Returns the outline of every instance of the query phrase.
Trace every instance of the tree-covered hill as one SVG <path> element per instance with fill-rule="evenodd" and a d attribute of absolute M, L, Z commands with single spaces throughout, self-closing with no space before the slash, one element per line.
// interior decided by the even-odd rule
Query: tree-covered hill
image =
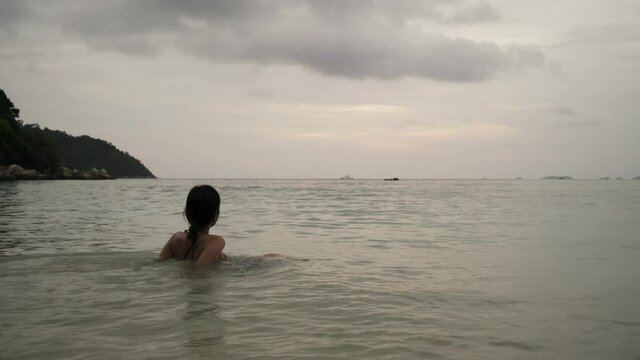
<path fill-rule="evenodd" d="M 118 149 L 109 142 L 87 136 L 72 136 L 64 132 L 45 128 L 41 129 L 37 124 L 25 124 L 19 118 L 20 112 L 6 95 L 4 91 L 0 88 L 0 167 L 16 164 L 25 169 L 32 169 L 42 174 L 49 174 L 60 173 L 61 166 L 73 168 L 82 171 L 88 171 L 92 169 L 105 169 L 111 176 L 118 177 L 143 178 L 151 178 L 155 177 L 141 162 L 125 152 Z"/>
<path fill-rule="evenodd" d="M 0 166 L 4 165 L 17 164 L 25 168 L 36 170 L 40 172 L 49 172 L 53 171 L 60 165 L 59 158 L 56 153 L 55 147 L 51 141 L 45 137 L 37 126 L 29 125 L 25 125 L 18 119 L 20 112 L 6 95 L 0 88 Z"/>
<path fill-rule="evenodd" d="M 133 178 L 154 178 L 155 176 L 138 160 L 129 154 L 118 149 L 110 143 L 100 139 L 96 139 L 85 135 L 81 136 L 72 136 L 62 131 L 52 130 L 46 128 L 41 130 L 45 137 L 53 142 L 55 146 L 62 165 L 75 168 L 86 172 L 92 168 L 102 168 L 107 170 L 111 176 L 122 178 L 124 177 Z"/>

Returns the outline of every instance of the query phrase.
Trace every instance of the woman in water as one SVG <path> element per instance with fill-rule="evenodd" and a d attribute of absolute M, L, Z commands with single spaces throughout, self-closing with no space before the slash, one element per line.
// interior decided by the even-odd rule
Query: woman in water
<path fill-rule="evenodd" d="M 227 259 L 222 251 L 225 245 L 225 240 L 220 236 L 209 234 L 210 228 L 214 226 L 219 216 L 220 197 L 217 191 L 212 187 L 208 185 L 199 185 L 192 188 L 188 195 L 184 212 L 186 218 L 190 225 L 188 230 L 176 233 L 170 238 L 163 248 L 160 254 L 160 260 L 165 260 L 175 258 L 186 260 L 190 260 L 200 264 L 212 263 L 217 261 Z"/>

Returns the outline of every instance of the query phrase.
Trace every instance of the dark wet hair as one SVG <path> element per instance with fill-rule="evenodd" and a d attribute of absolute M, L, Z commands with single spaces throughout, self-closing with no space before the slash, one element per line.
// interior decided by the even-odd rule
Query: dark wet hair
<path fill-rule="evenodd" d="M 220 201 L 220 197 L 216 189 L 208 185 L 197 185 L 192 188 L 188 194 L 183 214 L 186 218 L 190 225 L 189 230 L 187 234 L 187 238 L 191 243 L 184 258 L 187 259 L 188 256 L 195 244 L 198 232 L 212 223 L 215 223 L 219 214 Z"/>

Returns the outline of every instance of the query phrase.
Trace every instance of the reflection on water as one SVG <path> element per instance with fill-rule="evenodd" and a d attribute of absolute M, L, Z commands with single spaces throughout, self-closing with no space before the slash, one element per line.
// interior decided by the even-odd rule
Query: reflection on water
<path fill-rule="evenodd" d="M 186 265 L 182 278 L 185 283 L 186 290 L 183 295 L 184 311 L 180 318 L 179 324 L 184 333 L 185 341 L 183 345 L 191 355 L 206 357 L 216 353 L 217 349 L 224 344 L 224 323 L 220 316 L 220 310 L 217 298 L 223 287 L 222 278 L 216 276 L 212 269 Z"/>
<path fill-rule="evenodd" d="M 0 182 L 0 249 L 9 249 L 18 247 L 20 244 L 20 239 L 10 235 L 15 229 L 12 221 L 14 217 L 24 216 L 20 207 L 20 199 L 19 192 L 17 188 L 17 182 Z"/>
<path fill-rule="evenodd" d="M 179 261 L 155 262 L 158 251 L 171 234 L 186 227 L 180 214 L 189 188 L 202 181 L 178 180 L 122 180 L 105 182 L 69 181 L 0 182 L 0 296 L 3 357 L 14 359 L 55 358 L 312 358 L 632 358 L 640 353 L 640 290 L 636 278 L 640 246 L 640 181 L 578 181 L 570 182 L 517 181 L 405 181 L 392 183 L 377 181 L 209 180 L 222 194 L 222 215 L 214 232 L 224 235 L 231 260 L 207 268 Z M 285 255 L 273 257 L 260 256 L 273 251 Z"/>

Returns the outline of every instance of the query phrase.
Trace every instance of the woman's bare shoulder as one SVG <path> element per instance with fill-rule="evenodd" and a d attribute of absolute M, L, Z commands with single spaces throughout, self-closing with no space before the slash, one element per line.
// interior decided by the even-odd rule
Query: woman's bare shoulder
<path fill-rule="evenodd" d="M 208 243 L 199 258 L 197 263 L 209 263 L 218 261 L 223 260 L 224 255 L 222 252 L 225 246 L 225 241 L 221 236 L 215 235 L 207 235 L 207 241 Z"/>
<path fill-rule="evenodd" d="M 226 243 L 223 237 L 218 235 L 208 234 L 207 237 L 207 248 L 211 247 L 223 249 L 225 247 Z"/>
<path fill-rule="evenodd" d="M 186 238 L 187 236 L 187 232 L 185 231 L 179 231 L 175 233 L 171 236 L 174 237 L 182 237 Z"/>
<path fill-rule="evenodd" d="M 224 241 L 224 238 L 222 236 L 210 234 L 207 234 L 207 239 L 210 241 Z"/>
<path fill-rule="evenodd" d="M 186 232 L 182 231 L 181 231 L 174 233 L 169 240 L 169 241 L 174 242 L 178 242 L 187 238 L 187 236 Z"/>

